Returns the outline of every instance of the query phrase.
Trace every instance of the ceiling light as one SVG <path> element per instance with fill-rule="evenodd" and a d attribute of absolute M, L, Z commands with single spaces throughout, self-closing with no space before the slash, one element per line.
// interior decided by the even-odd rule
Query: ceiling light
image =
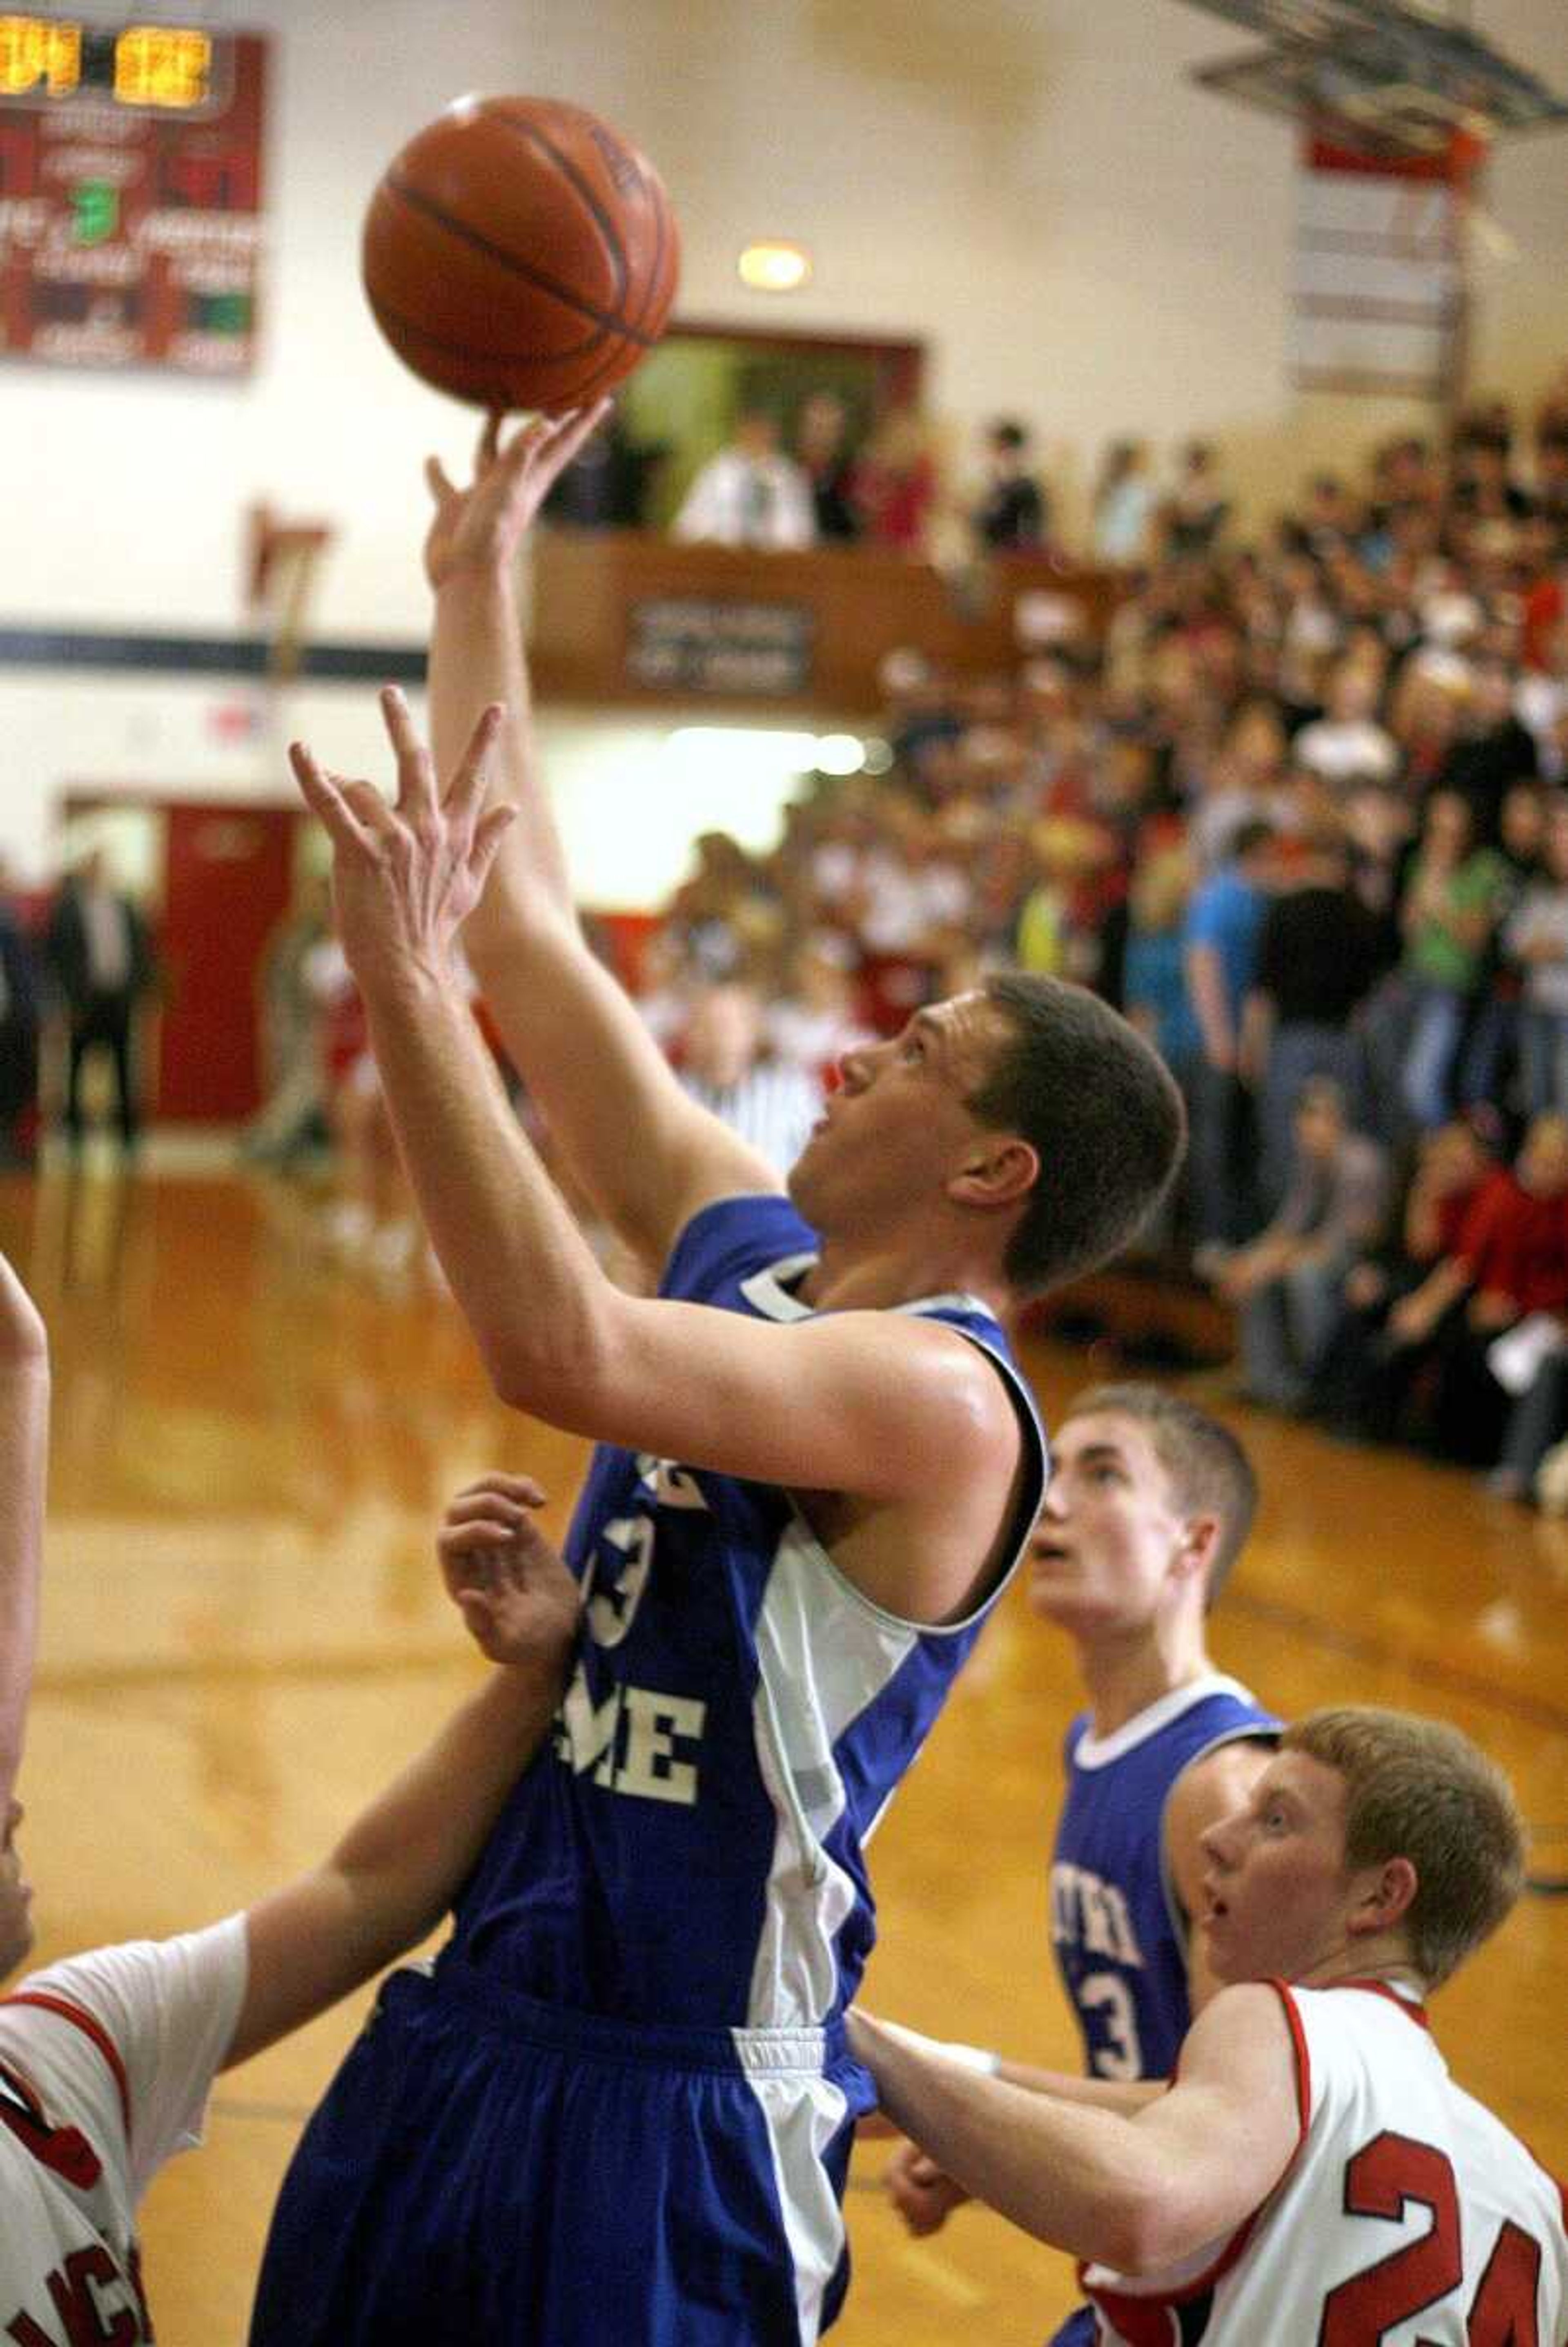
<path fill-rule="evenodd" d="M 799 246 L 780 240 L 750 243 L 739 254 L 737 266 L 741 282 L 753 290 L 772 292 L 792 292 L 806 283 L 811 273 L 811 262 L 807 253 Z"/>

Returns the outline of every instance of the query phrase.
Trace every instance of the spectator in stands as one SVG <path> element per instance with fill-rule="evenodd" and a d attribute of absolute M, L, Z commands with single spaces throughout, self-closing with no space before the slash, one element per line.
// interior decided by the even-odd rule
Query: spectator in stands
<path fill-rule="evenodd" d="M 1048 499 L 1032 466 L 1028 427 L 1014 419 L 1000 419 L 985 428 L 986 487 L 971 514 L 972 530 L 983 551 L 1005 552 L 1039 548 L 1047 539 L 1050 518 Z"/>
<path fill-rule="evenodd" d="M 1241 1069 L 1241 1027 L 1246 1001 L 1256 981 L 1257 944 L 1274 860 L 1273 833 L 1266 824 L 1248 824 L 1236 836 L 1230 858 L 1199 885 L 1189 902 L 1184 930 L 1184 968 L 1201 1045 L 1194 1065 L 1190 1107 L 1189 1161 L 1195 1239 L 1199 1255 L 1238 1245 L 1256 1228 L 1250 1110 Z"/>
<path fill-rule="evenodd" d="M 9 871 L 0 862 L 0 1170 L 30 1167 L 36 1156 L 40 1012 L 38 975 L 34 946 L 15 899 Z"/>
<path fill-rule="evenodd" d="M 1350 886 L 1347 846 L 1342 831 L 1324 826 L 1311 835 L 1270 897 L 1258 933 L 1255 975 L 1244 1015 L 1242 1065 L 1258 1102 L 1261 1195 L 1270 1210 L 1284 1197 L 1291 1158 L 1297 1104 L 1308 1078 L 1331 1076 L 1356 1113 L 1360 1104 L 1363 1074 L 1359 1040 L 1352 1018 L 1381 973 L 1380 926 Z"/>
<path fill-rule="evenodd" d="M 646 525 L 657 472 L 672 453 L 667 443 L 641 443 L 635 441 L 618 407 L 611 407 L 553 487 L 542 509 L 550 522 L 559 527 L 581 529 L 639 529 Z"/>
<path fill-rule="evenodd" d="M 1217 752 L 1201 771 L 1199 795 L 1189 804 L 1189 835 L 1197 867 L 1207 873 L 1227 858 L 1238 830 L 1249 822 L 1273 825 L 1287 764 L 1288 739 L 1277 705 L 1255 695 L 1237 708 Z"/>
<path fill-rule="evenodd" d="M 938 477 L 926 424 L 911 405 L 891 407 L 875 425 L 853 466 L 849 492 L 860 534 L 866 543 L 918 557 L 925 551 L 927 532 L 938 490 Z"/>
<path fill-rule="evenodd" d="M 1196 439 L 1186 442 L 1179 453 L 1175 480 L 1162 508 L 1160 521 L 1164 557 L 1168 560 L 1189 556 L 1206 557 L 1213 551 L 1228 518 L 1231 501 L 1218 482 L 1217 453 L 1210 444 Z"/>
<path fill-rule="evenodd" d="M 807 936 L 791 959 L 789 990 L 768 1005 L 763 1021 L 767 1048 L 778 1063 L 799 1068 L 820 1091 L 830 1081 L 845 1053 L 875 1040 L 873 1031 L 858 1014 L 853 974 L 854 950 L 840 934 L 827 929 Z"/>
<path fill-rule="evenodd" d="M 738 415 L 730 443 L 714 455 L 697 472 L 675 518 L 672 534 L 679 539 L 774 550 L 809 547 L 815 542 L 816 528 L 809 485 L 800 467 L 779 449 L 778 423 L 770 412 L 754 407 Z"/>
<path fill-rule="evenodd" d="M 1466 1080 L 1460 1061 L 1466 1026 L 1487 975 L 1489 945 L 1504 910 L 1508 883 L 1507 868 L 1496 849 L 1476 844 L 1470 803 L 1457 792 L 1442 788 L 1428 799 L 1420 838 L 1400 913 L 1406 943 L 1402 971 L 1410 1014 L 1403 1056 L 1402 1092 L 1407 1112 L 1419 1127 L 1429 1128 L 1444 1122 L 1454 1106 L 1482 1096 Z"/>
<path fill-rule="evenodd" d="M 817 538 L 825 545 L 852 541 L 860 534 L 860 524 L 852 501 L 853 466 L 848 447 L 849 415 L 844 402 L 836 393 L 821 389 L 812 392 L 803 403 L 796 424 L 795 459 L 810 490 Z"/>
<path fill-rule="evenodd" d="M 1568 1313 L 1568 1120 L 1550 1113 L 1532 1120 L 1513 1169 L 1487 1184 L 1467 1217 L 1453 1269 L 1466 1301 L 1440 1355 L 1433 1420 L 1436 1446 L 1443 1457 L 1483 1467 L 1497 1463 L 1510 1406 L 1491 1358 L 1498 1337 L 1532 1315 L 1560 1317 Z"/>
<path fill-rule="evenodd" d="M 1192 891 L 1191 864 L 1185 845 L 1174 842 L 1144 856 L 1133 875 L 1128 901 L 1128 925 L 1122 967 L 1120 1006 L 1130 1021 L 1152 1041 L 1189 1096 L 1201 1040 L 1187 986 L 1184 946 L 1186 911 Z"/>
<path fill-rule="evenodd" d="M 154 984 L 154 961 L 148 927 L 137 905 L 112 885 L 105 856 L 96 851 L 67 876 L 54 904 L 47 932 L 47 959 L 66 1008 L 68 1051 L 65 1125 L 72 1153 L 79 1152 L 85 1133 L 80 1088 L 83 1066 L 89 1054 L 107 1052 L 115 1078 L 117 1122 L 124 1154 L 128 1158 L 138 1145 L 141 1114 L 138 1071 L 136 1064 L 135 1025 L 137 1010 Z"/>
<path fill-rule="evenodd" d="M 1557 796 L 1545 815 L 1543 872 L 1526 884 L 1504 927 L 1504 951 L 1523 972 L 1520 1042 L 1524 1105 L 1532 1116 L 1552 1110 L 1568 1115 L 1568 798 Z"/>
<path fill-rule="evenodd" d="M 1118 439 L 1109 444 L 1092 496 L 1092 550 L 1097 562 L 1125 568 L 1139 565 L 1147 559 L 1156 497 L 1150 476 L 1146 444 L 1135 439 Z"/>
<path fill-rule="evenodd" d="M 1344 1281 L 1352 1263 L 1377 1237 L 1385 1210 L 1388 1163 L 1378 1144 L 1350 1129 L 1344 1093 L 1331 1079 L 1317 1075 L 1303 1087 L 1294 1114 L 1295 1151 L 1284 1199 L 1276 1215 L 1257 1236 L 1218 1265 L 1214 1281 L 1219 1294 L 1238 1309 L 1247 1397 L 1269 1407 L 1296 1410 L 1305 1403 L 1329 1352 L 1343 1307 Z"/>
<path fill-rule="evenodd" d="M 1312 1407 L 1337 1433 L 1352 1439 L 1376 1431 L 1385 1439 L 1395 1431 L 1406 1392 L 1420 1365 L 1419 1328 L 1410 1341 L 1385 1335 L 1397 1305 L 1417 1290 L 1440 1260 L 1457 1252 L 1467 1214 L 1482 1187 L 1497 1170 L 1496 1159 L 1482 1131 L 1471 1121 L 1458 1120 L 1420 1137 L 1401 1197 L 1392 1199 L 1385 1228 L 1349 1266 L 1342 1285 L 1340 1315 L 1313 1381 Z"/>
<path fill-rule="evenodd" d="M 766 1056 L 763 1006 L 754 988 L 728 981 L 706 987 L 696 995 L 682 1041 L 678 1067 L 681 1082 L 689 1093 L 766 1157 L 782 1180 L 801 1151 L 822 1108 L 823 1090 L 820 1081 L 796 1063 Z"/>
<path fill-rule="evenodd" d="M 325 881 L 310 882 L 299 904 L 287 914 L 267 943 L 260 975 L 259 1000 L 266 1099 L 242 1137 L 242 1152 L 255 1161 L 287 1168 L 327 1142 L 321 999 L 312 973 L 321 968 L 318 949 L 330 936 L 330 903 Z"/>
<path fill-rule="evenodd" d="M 1344 659 L 1335 670 L 1329 681 L 1325 715 L 1300 729 L 1292 746 L 1294 760 L 1337 788 L 1344 789 L 1360 781 L 1390 782 L 1398 771 L 1398 748 L 1392 737 L 1376 718 L 1381 679 L 1364 660 Z"/>
<path fill-rule="evenodd" d="M 1510 784 L 1538 774 L 1536 740 L 1514 712 L 1515 674 L 1506 661 L 1492 658 L 1472 665 L 1471 689 L 1464 703 L 1459 732 L 1437 779 L 1437 787 L 1460 794 L 1470 806 L 1474 836 L 1479 846 L 1494 846 L 1499 838 L 1501 805 Z"/>

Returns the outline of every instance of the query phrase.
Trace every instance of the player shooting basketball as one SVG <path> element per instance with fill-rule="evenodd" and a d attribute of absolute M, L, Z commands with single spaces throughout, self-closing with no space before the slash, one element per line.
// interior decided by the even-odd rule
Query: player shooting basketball
<path fill-rule="evenodd" d="M 462 494 L 433 472 L 432 723 L 446 797 L 396 695 L 385 706 L 400 777 L 396 806 L 295 754 L 301 787 L 331 834 L 341 939 L 361 987 L 394 1123 L 433 1242 L 499 1392 L 519 1408 L 600 1441 L 568 1549 L 586 1591 L 583 1632 L 555 1748 L 525 1774 L 458 1908 L 455 1935 L 431 1979 L 402 1986 L 341 2075 L 284 2184 L 257 2303 L 257 2342 L 539 2340 L 555 2347 L 760 2347 L 812 2341 L 838 2310 L 848 2273 L 839 2198 L 865 2078 L 845 2054 L 841 2018 L 873 1936 L 863 1847 L 1021 1553 L 1043 1489 L 1044 1442 L 1001 1326 L 1017 1302 L 1122 1245 L 1167 1183 L 1180 1146 L 1180 1099 L 1155 1054 L 1094 996 L 1013 977 L 919 1012 L 900 1038 L 855 1051 L 782 1196 L 768 1164 L 691 1100 L 581 936 L 535 753 L 511 567 L 547 487 L 596 416 L 484 437 L 474 487 Z M 450 974 L 451 946 L 463 938 L 506 1047 L 577 1177 L 620 1236 L 665 1273 L 657 1298 L 611 1286 L 492 1086 Z M 504 805 L 483 811 L 488 760 Z"/>

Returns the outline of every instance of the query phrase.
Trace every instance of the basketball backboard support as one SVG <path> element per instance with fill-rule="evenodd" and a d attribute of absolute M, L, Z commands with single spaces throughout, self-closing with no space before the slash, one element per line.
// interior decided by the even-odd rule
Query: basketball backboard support
<path fill-rule="evenodd" d="M 1568 103 L 1534 75 L 1434 6 L 1414 6 L 1406 0 L 1186 0 L 1185 4 L 1264 36 L 1268 46 L 1194 68 L 1193 79 L 1230 97 L 1308 123 L 1319 132 L 1374 153 L 1435 153 L 1445 149 L 1457 131 L 1492 141 L 1505 134 L 1568 124 Z"/>
<path fill-rule="evenodd" d="M 269 672 L 274 681 L 285 682 L 298 673 L 308 632 L 311 604 L 322 560 L 335 533 L 332 524 L 321 520 L 286 521 L 264 503 L 258 503 L 247 514 L 245 542 L 245 589 L 248 605 L 270 623 Z"/>

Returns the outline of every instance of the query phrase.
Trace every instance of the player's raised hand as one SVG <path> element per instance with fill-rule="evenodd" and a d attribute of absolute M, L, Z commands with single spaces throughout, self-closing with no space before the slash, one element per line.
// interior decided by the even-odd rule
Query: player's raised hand
<path fill-rule="evenodd" d="M 489 573 L 504 568 L 511 559 L 553 485 L 607 414 L 613 403 L 607 397 L 588 407 L 532 420 L 515 428 L 503 446 L 500 415 L 491 415 L 483 428 L 475 455 L 473 478 L 466 489 L 454 486 L 437 457 L 427 458 L 424 475 L 435 506 L 424 545 L 425 569 L 432 587 L 438 589 L 460 572 Z"/>
<path fill-rule="evenodd" d="M 516 812 L 508 805 L 485 805 L 485 766 L 504 713 L 498 703 L 484 711 L 443 797 L 438 793 L 431 754 L 415 730 L 402 694 L 390 687 L 380 695 L 382 716 L 396 757 L 398 787 L 392 805 L 366 781 L 345 779 L 322 768 L 303 743 L 290 744 L 290 763 L 303 796 L 333 841 L 333 903 L 342 948 L 361 987 L 388 975 L 420 969 L 444 975 L 458 930 L 480 897 L 502 834 Z"/>
<path fill-rule="evenodd" d="M 450 1501 L 436 1543 L 443 1578 L 471 1635 L 490 1660 L 517 1664 L 565 1654 L 576 1627 L 581 1594 L 578 1584 L 532 1520 L 545 1495 L 536 1481 L 495 1471 L 466 1487 Z"/>
<path fill-rule="evenodd" d="M 942 2170 L 918 2146 L 907 2140 L 897 2149 L 883 2174 L 883 2185 L 911 2236 L 924 2239 L 939 2230 L 953 2209 L 972 2197 Z"/>

